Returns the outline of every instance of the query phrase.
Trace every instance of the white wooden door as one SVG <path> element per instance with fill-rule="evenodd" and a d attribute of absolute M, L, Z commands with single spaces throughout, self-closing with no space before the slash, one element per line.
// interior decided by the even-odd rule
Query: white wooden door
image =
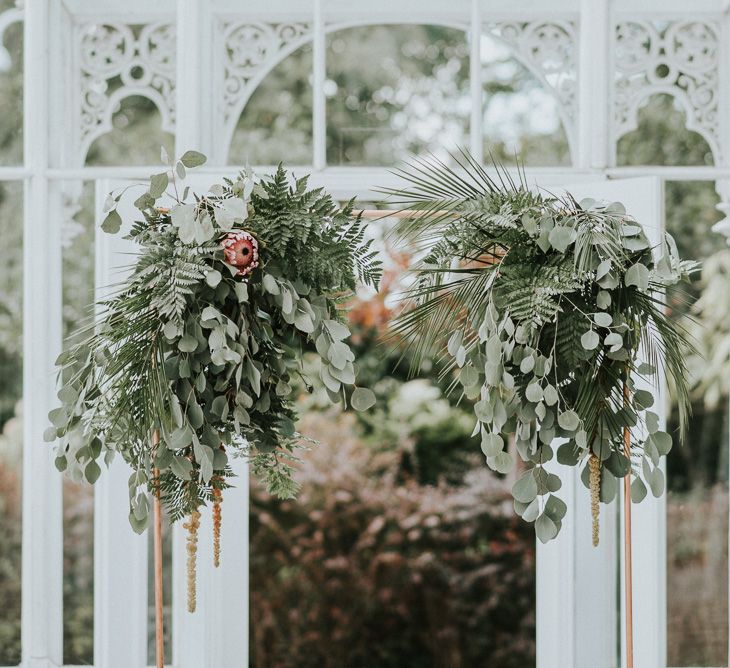
<path fill-rule="evenodd" d="M 609 507 L 601 505 L 601 534 L 599 547 L 592 548 L 589 493 L 580 480 L 578 472 L 562 470 L 560 474 L 563 484 L 560 494 L 569 506 L 559 537 L 548 545 L 537 544 L 537 668 L 616 668 L 622 665 L 623 627 L 618 622 L 623 602 L 620 495 Z M 665 498 L 655 499 L 650 495 L 632 509 L 634 604 L 634 663 L 642 668 L 666 668 L 666 543 Z M 652 243 L 656 244 L 663 228 L 663 185 L 656 176 L 578 184 L 564 187 L 579 200 L 585 198 L 622 202 L 630 214 L 645 227 Z M 663 395 L 657 406 L 661 421 L 665 422 L 666 410 Z"/>
<path fill-rule="evenodd" d="M 230 464 L 236 476 L 233 488 L 226 491 L 222 506 L 221 563 L 218 569 L 212 567 L 212 521 L 210 507 L 202 511 L 197 566 L 197 611 L 191 614 L 186 609 L 186 533 L 178 522 L 173 528 L 172 618 L 164 621 L 172 630 L 172 656 L 166 656 L 166 663 L 177 668 L 241 668 L 248 665 L 248 468 L 245 460 L 233 459 Z M 129 467 L 118 457 L 108 471 L 104 471 L 97 484 L 95 495 L 95 606 L 94 645 L 96 668 L 141 668 L 147 665 L 148 571 L 148 533 L 138 537 L 127 524 Z M 133 259 L 134 245 L 120 235 L 110 236 L 97 229 L 96 242 L 96 285 L 98 294 L 121 279 Z M 119 204 L 118 210 L 126 226 L 141 215 L 132 204 L 143 188 L 132 187 Z M 129 181 L 101 181 L 96 184 L 97 220 L 103 220 L 102 207 L 107 192 L 129 185 Z M 194 175 L 185 181 L 194 191 L 205 192 L 218 178 Z"/>

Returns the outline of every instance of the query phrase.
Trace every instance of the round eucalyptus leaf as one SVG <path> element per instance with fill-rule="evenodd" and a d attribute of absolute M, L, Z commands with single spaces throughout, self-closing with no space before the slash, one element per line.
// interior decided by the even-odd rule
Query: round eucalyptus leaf
<path fill-rule="evenodd" d="M 555 538 L 558 532 L 558 526 L 544 511 L 537 519 L 535 523 L 535 528 L 537 537 L 542 543 L 546 543 Z"/>
<path fill-rule="evenodd" d="M 188 334 L 187 334 L 182 337 L 178 343 L 178 349 L 182 352 L 187 353 L 191 353 L 195 351 L 198 347 L 198 340 L 194 337 Z"/>
<path fill-rule="evenodd" d="M 530 522 L 534 522 L 540 514 L 540 504 L 538 499 L 536 498 L 529 504 L 527 506 L 521 516 L 525 521 Z"/>
<path fill-rule="evenodd" d="M 593 319 L 596 325 L 603 327 L 609 327 L 613 324 L 613 319 L 611 315 L 607 313 L 603 312 L 598 312 L 593 314 Z"/>
<path fill-rule="evenodd" d="M 659 430 L 659 416 L 655 413 L 651 411 L 646 411 L 645 416 L 645 420 L 647 428 L 650 434 L 653 434 Z"/>
<path fill-rule="evenodd" d="M 323 324 L 334 341 L 341 341 L 350 336 L 350 331 L 347 326 L 337 321 L 329 319 L 324 319 Z"/>
<path fill-rule="evenodd" d="M 579 460 L 579 452 L 575 445 L 569 441 L 559 446 L 557 452 L 557 460 L 560 464 L 568 466 L 576 466 Z"/>
<path fill-rule="evenodd" d="M 534 500 L 537 495 L 538 490 L 536 481 L 531 471 L 527 471 L 515 482 L 512 488 L 512 496 L 518 501 L 529 504 Z"/>
<path fill-rule="evenodd" d="M 351 404 L 355 410 L 362 411 L 368 410 L 370 408 L 376 403 L 376 397 L 371 389 L 357 387 L 353 392 L 351 396 Z"/>
<path fill-rule="evenodd" d="M 628 474 L 631 470 L 631 466 L 630 462 L 624 454 L 619 452 L 613 451 L 605 462 L 606 467 L 616 478 L 621 478 Z"/>
<path fill-rule="evenodd" d="M 635 286 L 642 291 L 646 291 L 649 283 L 649 269 L 644 265 L 640 263 L 636 263 L 629 268 L 625 274 L 624 283 L 627 286 Z"/>
<path fill-rule="evenodd" d="M 570 410 L 559 414 L 558 419 L 558 423 L 561 428 L 571 432 L 577 430 L 580 425 L 580 419 L 578 415 L 575 411 Z"/>
<path fill-rule="evenodd" d="M 340 381 L 333 377 L 328 366 L 323 363 L 320 369 L 320 376 L 323 382 L 327 389 L 334 393 L 340 392 L 341 385 Z"/>
<path fill-rule="evenodd" d="M 606 336 L 604 340 L 604 344 L 609 347 L 611 352 L 616 352 L 622 348 L 623 344 L 623 338 L 620 334 L 616 332 L 612 332 Z"/>
<path fill-rule="evenodd" d="M 608 309 L 611 304 L 611 297 L 610 293 L 604 290 L 600 290 L 596 297 L 596 302 L 597 306 L 601 309 Z"/>
<path fill-rule="evenodd" d="M 592 444 L 592 452 L 602 461 L 606 461 L 610 457 L 612 450 L 610 441 L 600 437 L 596 437 Z"/>
<path fill-rule="evenodd" d="M 556 431 L 554 427 L 541 427 L 538 433 L 538 436 L 541 443 L 548 445 L 555 439 L 556 435 Z"/>
<path fill-rule="evenodd" d="M 496 364 L 501 362 L 502 358 L 502 343 L 498 335 L 494 335 L 487 340 L 486 349 L 487 360 Z M 463 344 L 459 348 L 464 348 Z"/>
<path fill-rule="evenodd" d="M 348 346 L 341 342 L 335 342 L 327 349 L 327 357 L 332 365 L 336 368 L 340 370 L 344 369 L 348 361 L 352 361 L 354 358 Z"/>
<path fill-rule="evenodd" d="M 652 375 L 656 373 L 656 368 L 652 365 L 643 361 L 637 368 L 637 373 L 644 376 L 648 376 Z"/>
<path fill-rule="evenodd" d="M 572 228 L 565 226 L 555 226 L 550 232 L 548 236 L 548 240 L 553 248 L 559 252 L 564 253 L 575 238 L 575 232 Z"/>
<path fill-rule="evenodd" d="M 582 335 L 581 340 L 581 344 L 584 349 L 590 351 L 596 349 L 600 343 L 600 339 L 598 334 L 593 330 L 589 330 Z"/>
<path fill-rule="evenodd" d="M 557 524 L 564 518 L 567 511 L 567 506 L 564 501 L 551 493 L 545 504 L 544 512 Z"/>
<path fill-rule="evenodd" d="M 450 337 L 447 344 L 447 349 L 449 353 L 452 357 L 456 356 L 457 352 L 461 346 L 463 338 L 463 330 L 455 330 Z"/>
<path fill-rule="evenodd" d="M 179 456 L 175 456 L 170 463 L 170 468 L 176 477 L 182 480 L 190 480 L 193 469 L 192 464 L 187 457 Z"/>
<path fill-rule="evenodd" d="M 645 485 L 643 481 L 637 476 L 633 480 L 631 484 L 630 490 L 632 502 L 639 503 L 645 498 L 647 494 L 647 490 Z"/>
<path fill-rule="evenodd" d="M 599 499 L 602 503 L 606 504 L 610 503 L 615 499 L 618 492 L 618 482 L 615 477 L 604 469 L 601 479 Z"/>
<path fill-rule="evenodd" d="M 482 451 L 487 458 L 493 458 L 503 451 L 504 446 L 504 442 L 499 434 L 494 433 L 482 432 L 481 447 Z"/>
<path fill-rule="evenodd" d="M 488 465 L 494 470 L 502 474 L 507 474 L 512 470 L 514 463 L 512 456 L 506 452 L 502 451 L 495 456 L 487 459 Z"/>
<path fill-rule="evenodd" d="M 600 280 L 606 276 L 610 272 L 612 265 L 610 260 L 607 259 L 600 262 L 596 270 L 596 281 Z"/>
<path fill-rule="evenodd" d="M 661 431 L 657 431 L 651 434 L 650 438 L 656 447 L 660 455 L 663 456 L 667 455 L 670 451 L 672 446 L 672 439 L 669 433 Z"/>
<path fill-rule="evenodd" d="M 559 398 L 558 393 L 556 389 L 553 385 L 549 384 L 544 388 L 543 398 L 545 402 L 548 406 L 552 406 L 556 404 Z"/>
<path fill-rule="evenodd" d="M 542 400 L 543 396 L 543 392 L 542 388 L 539 383 L 530 383 L 527 388 L 525 394 L 526 398 L 532 403 L 536 403 Z"/>
<path fill-rule="evenodd" d="M 660 455 L 658 450 L 654 442 L 650 436 L 644 443 L 643 448 L 644 454 L 651 462 L 655 466 L 659 465 L 660 459 Z"/>
<path fill-rule="evenodd" d="M 494 413 L 492 404 L 487 400 L 481 400 L 474 405 L 474 411 L 476 416 L 479 421 L 487 423 L 491 422 Z"/>
<path fill-rule="evenodd" d="M 207 284 L 211 287 L 215 288 L 222 280 L 222 276 L 220 272 L 214 269 L 209 271 L 206 275 L 205 279 Z"/>
<path fill-rule="evenodd" d="M 528 374 L 534 369 L 535 365 L 535 357 L 532 355 L 527 355 L 521 360 L 520 367 L 520 371 L 524 374 Z"/>
<path fill-rule="evenodd" d="M 204 415 L 202 410 L 198 403 L 194 400 L 192 400 L 188 403 L 186 411 L 189 422 L 194 429 L 199 429 L 204 424 Z"/>
<path fill-rule="evenodd" d="M 654 497 L 659 498 L 664 492 L 664 475 L 662 471 L 658 466 L 652 472 L 647 482 L 648 482 L 651 490 Z"/>
<path fill-rule="evenodd" d="M 459 379 L 461 383 L 465 387 L 469 387 L 479 382 L 479 373 L 470 363 L 462 368 L 459 374 Z"/>
<path fill-rule="evenodd" d="M 84 475 L 87 481 L 88 482 L 93 485 L 98 479 L 101 473 L 101 469 L 96 461 L 92 459 L 89 461 L 84 470 Z"/>
<path fill-rule="evenodd" d="M 640 408 L 645 409 L 652 407 L 654 403 L 654 397 L 652 393 L 646 390 L 640 389 L 636 390 L 633 396 L 635 402 Z"/>

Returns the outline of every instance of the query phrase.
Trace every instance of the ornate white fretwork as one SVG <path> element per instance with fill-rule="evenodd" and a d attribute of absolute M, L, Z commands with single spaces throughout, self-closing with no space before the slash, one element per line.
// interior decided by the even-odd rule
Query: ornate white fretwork
<path fill-rule="evenodd" d="M 531 22 L 491 22 L 486 26 L 487 32 L 505 43 L 515 55 L 548 89 L 552 90 L 558 102 L 566 133 L 572 149 L 574 145 L 577 113 L 577 62 L 578 46 L 577 27 L 574 22 L 565 20 L 555 21 L 538 20 Z"/>
<path fill-rule="evenodd" d="M 121 100 L 132 95 L 140 95 L 151 99 L 160 111 L 162 129 L 174 133 L 175 118 L 175 25 L 168 23 L 152 23 L 141 26 L 114 22 L 76 25 L 77 35 L 75 41 L 78 68 L 80 75 L 80 104 L 78 156 L 82 162 L 92 142 L 112 128 L 112 116 Z"/>
<path fill-rule="evenodd" d="M 721 158 L 720 136 L 718 119 L 719 61 L 719 24 L 706 20 L 676 20 L 667 22 L 630 20 L 616 24 L 614 53 L 616 73 L 614 97 L 615 140 L 637 127 L 637 111 L 653 94 L 664 93 L 674 96 L 681 103 L 687 114 L 687 127 L 699 133 L 707 140 L 717 163 Z"/>
<path fill-rule="evenodd" d="M 235 21 L 220 21 L 217 32 L 222 39 L 223 80 L 220 101 L 219 116 L 225 131 L 222 138 L 221 147 L 228 147 L 238 119 L 246 103 L 256 88 L 273 67 L 295 50 L 311 39 L 311 28 L 309 24 L 300 22 L 284 23 L 254 23 Z"/>

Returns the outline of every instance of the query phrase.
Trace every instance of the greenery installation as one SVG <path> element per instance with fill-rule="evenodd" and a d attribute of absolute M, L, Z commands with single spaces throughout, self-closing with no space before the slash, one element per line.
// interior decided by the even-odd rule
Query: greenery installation
<path fill-rule="evenodd" d="M 189 150 L 165 172 L 151 176 L 148 190 L 134 202 L 144 218 L 134 223 L 129 236 L 140 248 L 130 275 L 98 306 L 99 316 L 84 330 L 84 340 L 59 357 L 61 406 L 51 411 L 47 440 L 58 441 L 56 465 L 74 478 L 95 482 L 101 473 L 100 458 L 108 464 L 117 452 L 131 465 L 129 523 L 140 533 L 149 523 L 148 491 L 157 494 L 173 521 L 188 516 L 189 550 L 194 560 L 200 506 L 213 502 L 215 563 L 218 559 L 221 497 L 231 482 L 230 457 L 246 456 L 274 494 L 287 498 L 297 491 L 291 476 L 295 448 L 302 437 L 295 431 L 294 397 L 300 378 L 309 389 L 301 363 L 304 346 L 314 347 L 321 358 L 320 376 L 332 401 L 346 401 L 346 388 L 355 384 L 354 356 L 346 341 L 350 333 L 342 318 L 342 303 L 351 297 L 358 281 L 377 288 L 381 268 L 359 217 L 353 215 L 352 202 L 340 209 L 322 190 L 307 190 L 307 177 L 293 181 L 281 166 L 273 177 L 259 180 L 246 171 L 200 195 L 177 188 L 187 169 L 205 163 L 204 155 Z M 109 195 L 102 230 L 114 234 L 121 230 L 120 193 Z M 357 387 L 348 398 L 354 409 L 368 409 L 375 400 L 371 390 Z M 170 209 L 157 204 L 162 197 L 171 202 Z M 195 608 L 193 587 L 189 608 Z"/>
<path fill-rule="evenodd" d="M 555 458 L 564 466 L 582 466 L 582 480 L 591 488 L 594 545 L 598 542 L 598 501 L 609 502 L 617 495 L 617 480 L 631 474 L 631 496 L 636 503 L 644 499 L 648 486 L 656 497 L 664 491 L 664 479 L 658 460 L 670 450 L 672 440 L 653 410 L 658 371 L 664 370 L 675 388 L 683 431 L 689 406 L 684 357 L 687 335 L 665 316 L 663 289 L 686 278 L 697 265 L 679 260 L 673 239 L 666 234 L 654 250 L 643 229 L 618 203 L 607 204 L 531 191 L 522 172 L 516 182 L 506 170 L 497 166 L 495 180 L 467 154 L 454 158 L 461 169 L 453 169 L 438 160 L 418 161 L 400 172 L 409 184 L 404 190 L 387 191 L 412 212 L 394 230 L 401 240 L 415 241 L 423 256 L 414 267 L 415 281 L 404 297 L 409 307 L 396 319 L 393 332 L 411 345 L 416 365 L 435 351 L 444 351 L 446 373 L 457 371 L 453 387 L 475 402 L 476 426 L 489 467 L 504 474 L 515 466 L 504 436 L 514 437 L 514 447 L 527 468 L 512 487 L 515 509 L 525 520 L 533 522 L 541 542 L 557 536 L 567 505 L 556 495 L 562 483 L 545 465 Z M 566 439 L 554 453 L 555 439 Z"/>

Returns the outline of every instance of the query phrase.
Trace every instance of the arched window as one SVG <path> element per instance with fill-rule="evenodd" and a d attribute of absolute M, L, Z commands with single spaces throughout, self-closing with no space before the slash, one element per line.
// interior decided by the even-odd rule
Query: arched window
<path fill-rule="evenodd" d="M 517 161 L 532 166 L 569 166 L 571 152 L 565 123 L 568 113 L 556 91 L 567 85 L 548 70 L 543 72 L 524 54 L 517 51 L 516 26 L 494 28 L 480 38 L 480 73 L 483 89 L 476 100 L 471 86 L 469 34 L 462 29 L 448 25 L 391 24 L 381 25 L 329 26 L 325 42 L 325 73 L 322 93 L 326 100 L 325 145 L 328 166 L 390 166 L 413 155 L 431 152 L 443 158 L 456 149 L 470 145 L 472 105 L 481 105 L 483 153 L 509 165 Z M 311 36 L 305 26 L 265 27 L 252 25 L 227 30 L 225 94 L 234 111 L 243 104 L 231 138 L 227 160 L 229 164 L 272 164 L 284 158 L 292 165 L 312 162 L 313 109 Z"/>
<path fill-rule="evenodd" d="M 678 99 L 668 93 L 660 93 L 647 98 L 637 111 L 636 128 L 622 135 L 617 142 L 617 164 L 621 166 L 636 165 L 714 165 L 714 159 L 710 145 L 702 134 L 688 127 L 686 110 Z"/>
<path fill-rule="evenodd" d="M 429 25 L 386 25 L 353 27 L 329 33 L 327 43 L 327 75 L 324 86 L 327 99 L 327 163 L 334 165 L 391 165 L 412 155 L 431 151 L 443 158 L 446 151 L 468 143 L 468 127 L 470 110 L 468 45 L 463 31 L 448 27 Z"/>
<path fill-rule="evenodd" d="M 312 154 L 312 90 L 311 86 L 312 54 L 311 44 L 304 44 L 275 67 L 256 88 L 246 104 L 234 129 L 228 155 L 228 163 L 241 165 L 248 164 L 270 165 L 277 164 L 285 155 L 288 163 L 294 165 L 310 163 Z"/>
<path fill-rule="evenodd" d="M 159 110 L 153 101 L 143 95 L 131 95 L 120 100 L 117 107 L 113 112 L 111 122 L 111 129 L 94 140 L 89 149 L 86 158 L 86 165 L 107 166 L 131 164 L 147 164 L 156 165 L 160 163 L 160 147 L 164 146 L 169 153 L 173 155 L 174 136 L 169 132 L 162 129 L 162 118 Z"/>

